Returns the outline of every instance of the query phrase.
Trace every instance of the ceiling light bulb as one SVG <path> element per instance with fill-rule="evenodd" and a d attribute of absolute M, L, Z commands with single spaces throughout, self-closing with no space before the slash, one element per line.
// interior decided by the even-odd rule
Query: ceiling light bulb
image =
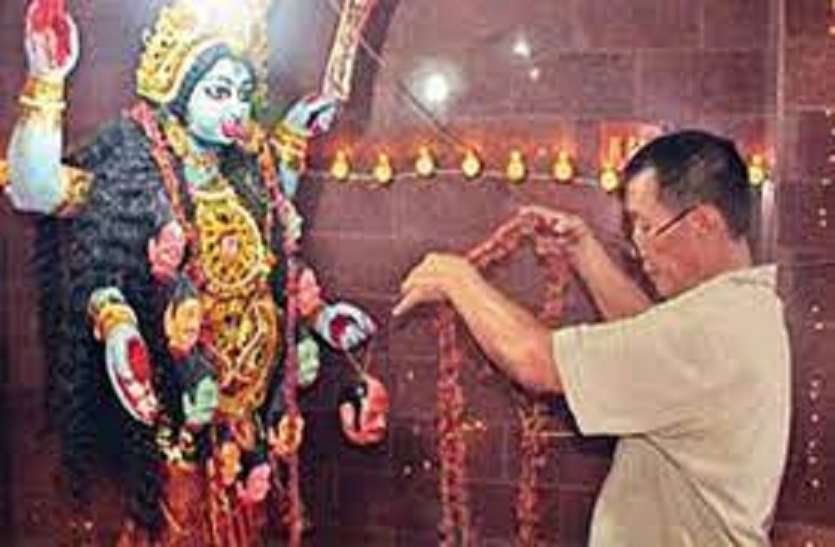
<path fill-rule="evenodd" d="M 424 84 L 424 96 L 427 102 L 437 105 L 446 102 L 450 95 L 451 91 L 449 83 L 445 76 L 439 73 L 435 73 L 428 76 Z"/>

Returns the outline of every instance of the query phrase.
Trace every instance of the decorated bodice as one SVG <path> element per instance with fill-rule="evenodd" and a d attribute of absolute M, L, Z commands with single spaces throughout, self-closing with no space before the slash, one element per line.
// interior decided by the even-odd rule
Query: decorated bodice
<path fill-rule="evenodd" d="M 264 403 L 271 373 L 280 353 L 282 312 L 276 304 L 268 279 L 277 262 L 258 223 L 231 186 L 193 191 L 194 214 L 193 225 L 196 236 L 188 271 L 196 278 L 203 317 L 200 344 L 213 365 L 220 390 L 219 413 L 237 417 L 248 416 Z"/>

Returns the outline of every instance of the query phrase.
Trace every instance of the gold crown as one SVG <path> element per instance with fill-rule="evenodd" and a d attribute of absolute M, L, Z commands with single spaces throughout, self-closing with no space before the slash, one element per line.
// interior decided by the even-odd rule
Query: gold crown
<path fill-rule="evenodd" d="M 255 67 L 260 86 L 259 92 L 265 93 L 268 48 L 267 31 L 267 15 L 272 0 L 247 0 L 236 2 L 228 0 L 177 0 L 171 5 L 162 8 L 152 33 L 144 38 L 144 49 L 137 72 L 137 91 L 139 95 L 158 104 L 165 104 L 175 99 L 189 69 L 198 56 L 213 46 L 226 45 L 237 55 L 249 60 Z"/>

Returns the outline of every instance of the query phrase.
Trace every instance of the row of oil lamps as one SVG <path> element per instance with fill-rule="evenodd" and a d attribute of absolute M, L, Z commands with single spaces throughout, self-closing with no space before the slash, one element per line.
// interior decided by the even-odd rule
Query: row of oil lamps
<path fill-rule="evenodd" d="M 353 173 L 349 153 L 345 150 L 338 150 L 332 160 L 329 171 L 331 177 L 340 182 L 351 180 L 372 180 L 381 186 L 389 185 L 395 179 L 395 172 L 390 156 L 384 152 L 379 152 L 370 174 Z M 576 171 L 573 159 L 567 150 L 560 150 L 553 161 L 550 172 L 545 176 L 561 183 L 570 183 L 575 180 Z M 522 151 L 512 149 L 505 165 L 504 174 L 510 183 L 520 184 L 531 176 Z M 422 146 L 418 149 L 414 164 L 414 172 L 403 175 L 415 175 L 422 178 L 432 178 L 439 170 L 435 156 L 429 146 Z M 596 180 L 598 184 L 604 191 L 611 192 L 617 190 L 621 184 L 619 167 L 624 162 L 604 161 Z M 769 173 L 765 157 L 761 154 L 752 154 L 748 159 L 748 173 L 749 181 L 752 186 L 760 186 L 768 180 Z M 471 181 L 484 173 L 483 161 L 474 150 L 466 150 L 460 163 L 460 174 Z M 444 170 L 445 174 L 458 174 L 458 170 Z M 543 178 L 541 174 L 536 178 Z"/>

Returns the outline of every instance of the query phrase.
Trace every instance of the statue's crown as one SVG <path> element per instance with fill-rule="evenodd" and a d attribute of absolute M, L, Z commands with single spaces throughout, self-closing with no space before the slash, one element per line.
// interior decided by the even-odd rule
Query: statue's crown
<path fill-rule="evenodd" d="M 146 32 L 143 51 L 137 71 L 137 91 L 139 95 L 158 104 L 165 104 L 172 101 L 178 94 L 188 70 L 199 55 L 214 46 L 225 45 L 237 55 L 250 61 L 256 69 L 260 85 L 265 85 L 268 48 L 267 33 L 267 15 L 271 0 L 177 0 L 170 5 L 162 7 L 152 32 Z"/>

